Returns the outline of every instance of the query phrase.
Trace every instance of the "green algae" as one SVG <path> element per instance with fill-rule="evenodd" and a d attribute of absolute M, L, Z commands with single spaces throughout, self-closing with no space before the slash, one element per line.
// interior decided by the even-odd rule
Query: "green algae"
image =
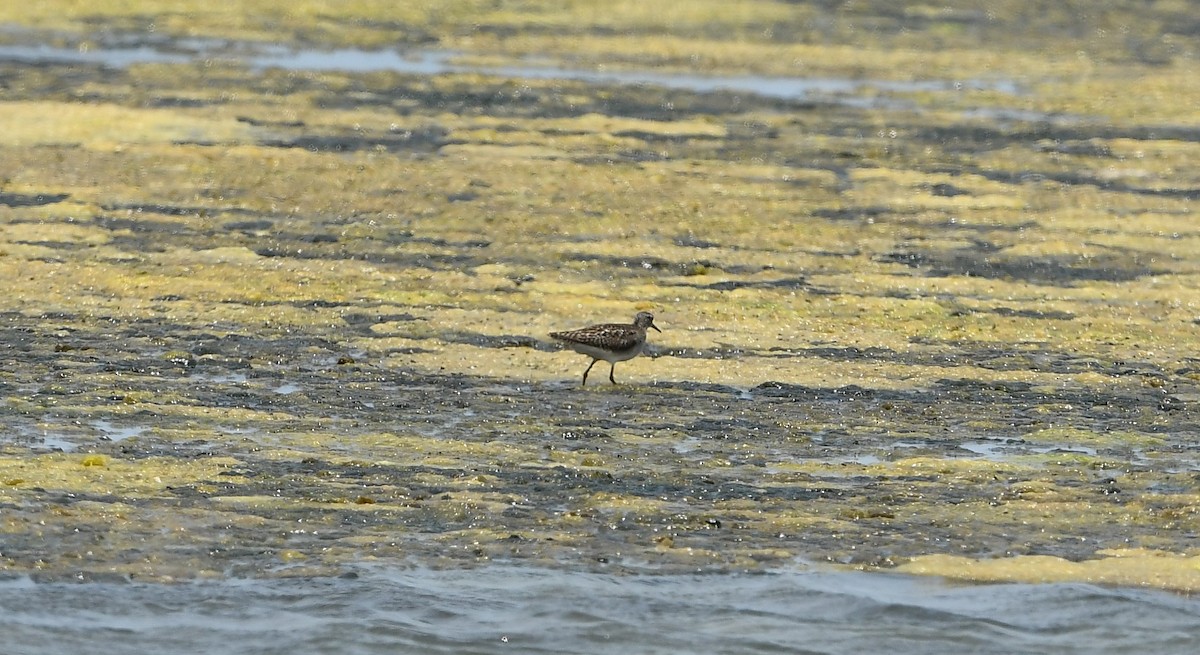
<path fill-rule="evenodd" d="M 111 574 L 162 579 L 229 574 L 329 574 L 355 561 L 462 563 L 517 558 L 566 566 L 733 570 L 780 566 L 797 558 L 978 579 L 1078 579 L 1194 590 L 1194 581 L 1165 573 L 1194 566 L 1196 346 L 1195 132 L 1184 124 L 1195 106 L 1195 62 L 1164 39 L 1136 44 L 1172 14 L 1169 5 L 1135 17 L 1119 2 L 1094 20 L 1126 22 L 1133 37 L 1098 56 L 1093 30 L 1033 52 L 1015 25 L 1072 31 L 1053 8 L 1044 23 L 1003 2 L 988 22 L 911 6 L 893 20 L 919 29 L 909 34 L 864 8 L 829 17 L 816 8 L 741 2 L 735 16 L 704 2 L 648 12 L 644 2 L 597 14 L 592 2 L 517 10 L 505 3 L 410 3 L 382 24 L 383 3 L 349 3 L 335 16 L 298 2 L 293 11 L 249 16 L 210 6 L 159 14 L 158 33 L 259 38 L 278 31 L 332 46 L 429 41 L 490 58 L 532 53 L 574 63 L 908 79 L 919 69 L 947 78 L 1020 79 L 1020 89 L 905 92 L 853 107 L 496 76 L 259 72 L 228 64 L 153 64 L 115 71 L 5 62 L 6 79 L 21 78 L 0 113 L 13 128 L 0 137 L 0 275 L 10 282 L 0 312 L 13 356 L 1 377 L 5 431 L 0 468 L 5 570 L 61 577 Z M 594 321 L 627 320 L 638 310 L 653 310 L 661 327 L 646 356 L 618 365 L 617 381 L 577 388 L 585 357 L 552 349 L 547 332 Z M 0 10 L 0 19 L 51 30 L 134 29 L 152 13 L 92 4 L 89 22 L 73 8 L 48 14 L 29 3 Z M 836 27 L 820 37 L 800 25 L 818 19 Z M 865 49 L 857 28 L 880 28 Z M 1014 108 L 1047 117 L 1005 119 Z M 711 23 L 730 21 L 727 39 Z"/>

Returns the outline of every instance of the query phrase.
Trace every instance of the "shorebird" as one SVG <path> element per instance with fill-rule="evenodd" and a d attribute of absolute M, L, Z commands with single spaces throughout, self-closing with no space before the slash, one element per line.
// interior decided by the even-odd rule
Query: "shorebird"
<path fill-rule="evenodd" d="M 641 353 L 646 342 L 648 327 L 661 332 L 654 324 L 653 314 L 644 311 L 638 313 L 631 324 L 598 324 L 576 330 L 560 332 L 552 332 L 549 336 L 562 342 L 575 351 L 592 357 L 592 362 L 584 372 L 582 386 L 586 386 L 588 374 L 596 362 L 602 360 L 611 363 L 609 380 L 615 385 L 614 373 L 616 362 L 629 360 Z"/>

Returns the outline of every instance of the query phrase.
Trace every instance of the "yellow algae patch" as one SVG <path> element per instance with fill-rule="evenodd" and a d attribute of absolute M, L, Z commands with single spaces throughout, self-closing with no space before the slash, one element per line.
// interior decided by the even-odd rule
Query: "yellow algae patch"
<path fill-rule="evenodd" d="M 894 569 L 904 573 L 939 576 L 978 582 L 1023 582 L 1028 583 L 1083 582 L 1104 585 L 1152 587 L 1188 593 L 1200 592 L 1200 557 L 1145 549 L 1097 550 L 1101 558 L 1081 561 L 1073 561 L 1051 556 L 1033 555 L 991 560 L 976 560 L 965 557 L 939 554 L 916 557 Z"/>
<path fill-rule="evenodd" d="M 212 119 L 192 113 L 184 113 L 172 110 L 148 110 L 115 105 L 17 101 L 0 103 L 0 122 L 11 125 L 22 125 L 20 130 L 5 130 L 0 136 L 0 146 L 24 147 L 77 144 L 89 148 L 109 149 L 121 144 L 150 143 L 168 144 L 179 141 L 236 141 L 248 139 L 253 129 L 232 119 Z"/>
<path fill-rule="evenodd" d="M 579 503 L 579 507 L 623 513 L 656 514 L 669 511 L 673 505 L 667 501 L 652 497 L 617 494 L 606 492 L 598 492 L 591 495 Z"/>
<path fill-rule="evenodd" d="M 29 492 L 33 488 L 73 492 L 113 494 L 131 497 L 159 496 L 167 487 L 214 479 L 238 464 L 238 460 L 225 456 L 184 459 L 154 457 L 135 460 L 125 460 L 99 454 L 46 454 L 20 457 L 8 456 L 0 457 L 0 479 L 20 480 L 20 483 L 0 487 L 0 497 Z M 224 480 L 235 480 L 225 475 Z"/>
<path fill-rule="evenodd" d="M 48 241 L 76 244 L 82 246 L 98 246 L 107 243 L 111 240 L 110 236 L 88 225 L 76 225 L 57 221 L 51 222 L 8 223 L 0 225 L 0 243 L 10 244 L 14 243 Z M 15 192 L 14 188 L 6 187 L 7 192 Z"/>
<path fill-rule="evenodd" d="M 568 118 L 550 118 L 538 120 L 534 123 L 543 130 L 576 131 L 607 134 L 640 133 L 665 136 L 698 136 L 720 138 L 727 136 L 728 129 L 722 122 L 704 117 L 666 121 L 632 118 L 591 113 L 580 116 Z"/>
<path fill-rule="evenodd" d="M 324 503 L 307 499 L 299 499 L 288 496 L 246 495 L 238 495 L 236 496 L 210 496 L 208 500 L 222 505 L 233 506 L 244 509 L 257 510 L 272 508 L 290 508 L 308 506 L 316 506 Z"/>
<path fill-rule="evenodd" d="M 890 463 L 867 465 L 862 468 L 864 473 L 887 476 L 906 475 L 936 474 L 945 478 L 939 480 L 940 484 L 960 483 L 964 481 L 984 481 L 994 479 L 999 475 L 1011 471 L 1014 467 L 1008 463 L 978 459 L 922 457 L 902 458 Z"/>
<path fill-rule="evenodd" d="M 1162 438 L 1151 434 L 1125 431 L 1112 431 L 1098 432 L 1076 428 L 1067 427 L 1057 428 L 1042 429 L 1023 435 L 1022 438 L 1033 443 L 1042 443 L 1068 446 L 1072 445 L 1093 446 L 1141 446 L 1158 445 L 1164 443 Z"/>
<path fill-rule="evenodd" d="M 249 248 L 237 246 L 228 246 L 215 248 L 192 250 L 173 250 L 170 256 L 162 256 L 159 260 L 185 266 L 190 265 L 236 265 L 241 266 L 262 264 L 266 260 Z M 211 277 L 220 277 L 213 272 Z"/>
<path fill-rule="evenodd" d="M 509 160 L 566 159 L 571 154 L 568 150 L 537 145 L 518 144 L 510 145 L 498 145 L 473 143 L 460 145 L 447 145 L 441 149 L 443 155 L 450 157 L 481 158 Z"/>

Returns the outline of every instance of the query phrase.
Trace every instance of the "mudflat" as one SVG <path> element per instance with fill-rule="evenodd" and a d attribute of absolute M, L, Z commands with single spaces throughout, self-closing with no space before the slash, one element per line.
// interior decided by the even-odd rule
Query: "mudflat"
<path fill-rule="evenodd" d="M 0 373 L 0 569 L 52 578 L 180 579 L 201 576 L 335 574 L 360 561 L 462 566 L 495 559 L 612 570 L 759 570 L 811 561 L 982 579 L 1075 580 L 1199 589 L 1200 449 L 1198 442 L 1200 231 L 1194 216 L 1200 189 L 1200 69 L 1181 3 L 1065 3 L 1034 11 L 1017 2 L 966 3 L 975 9 L 896 8 L 893 3 L 614 3 L 401 3 L 293 3 L 245 16 L 217 3 L 95 3 L 50 12 L 42 2 L 0 7 L 0 45 L 98 54 L 98 61 L 34 56 L 0 58 L 0 280 L 0 339 L 7 351 Z M 578 389 L 579 356 L 554 347 L 548 332 L 628 318 L 645 309 L 664 331 L 610 383 Z M 454 53 L 457 69 L 435 75 L 247 65 L 247 56 L 267 41 L 297 51 L 394 48 Z M 511 73 L 528 66 L 705 77 L 841 81 L 800 96 Z M 203 55 L 119 65 L 102 59 L 114 47 Z"/>

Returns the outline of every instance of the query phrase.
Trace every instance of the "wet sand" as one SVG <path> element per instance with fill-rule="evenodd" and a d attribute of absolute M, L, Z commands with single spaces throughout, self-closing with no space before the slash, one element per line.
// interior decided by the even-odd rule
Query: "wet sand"
<path fill-rule="evenodd" d="M 672 35 L 522 32 L 502 46 L 481 28 L 470 39 L 440 23 L 411 23 L 412 44 L 465 52 L 477 63 L 521 66 L 530 53 L 583 68 L 640 39 L 678 52 L 612 60 L 617 69 L 951 82 L 899 91 L 875 86 L 799 99 L 553 78 L 517 79 L 483 69 L 428 75 L 254 68 L 236 59 L 243 46 L 227 42 L 225 56 L 124 66 L 41 60 L 0 60 L 1 103 L 0 274 L 10 284 L 0 303 L 5 358 L 0 465 L 4 571 L 53 579 L 173 579 L 235 575 L 334 575 L 359 562 L 466 566 L 495 561 L 616 571 L 766 570 L 803 561 L 994 580 L 1083 580 L 1190 591 L 1198 588 L 1197 306 L 1200 230 L 1194 223 L 1200 131 L 1186 118 L 1198 94 L 1195 58 L 1166 37 L 1096 50 L 1096 32 L 1063 30 L 1053 46 L 1015 56 L 1020 41 L 954 57 L 966 40 L 944 26 L 993 31 L 984 19 L 903 17 L 849 59 L 850 33 L 780 46 L 748 35 L 711 48 L 704 28 Z M 641 309 L 657 315 L 648 355 L 617 366 L 617 382 L 577 386 L 587 358 L 555 348 L 547 332 L 630 318 Z M 105 28 L 9 14 L 8 42 L 52 39 L 66 47 L 171 43 L 169 15 L 152 38 L 118 15 Z M 279 37 L 300 48 L 378 45 L 349 37 L 378 26 L 364 19 L 333 35 L 290 28 Z M 943 37 L 920 51 L 897 26 L 908 22 Z M 223 15 L 202 13 L 189 36 L 214 37 Z M 778 47 L 824 56 L 781 70 Z M 825 16 L 842 27 L 865 17 Z"/>

